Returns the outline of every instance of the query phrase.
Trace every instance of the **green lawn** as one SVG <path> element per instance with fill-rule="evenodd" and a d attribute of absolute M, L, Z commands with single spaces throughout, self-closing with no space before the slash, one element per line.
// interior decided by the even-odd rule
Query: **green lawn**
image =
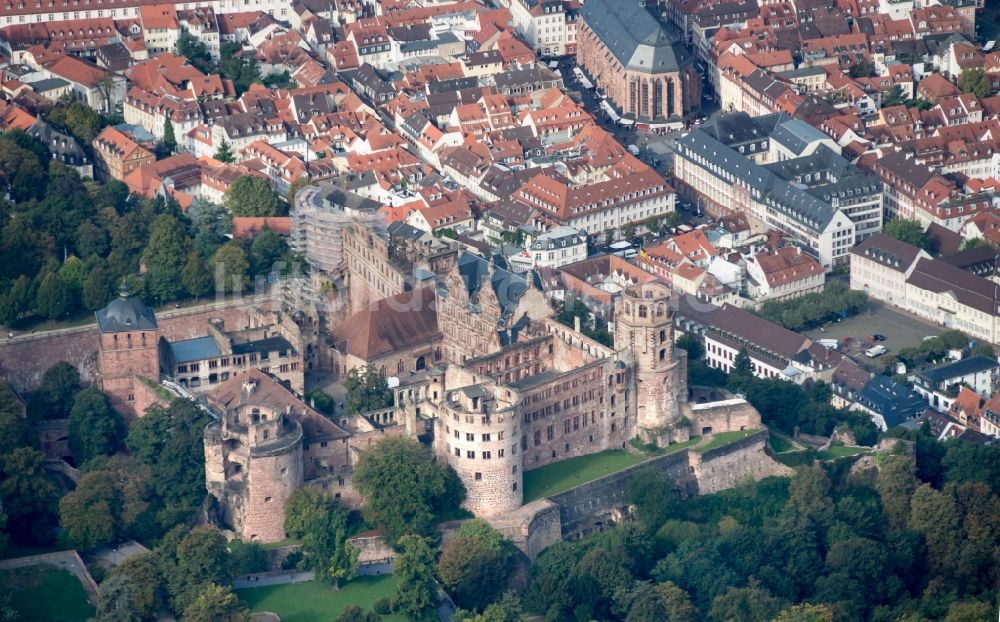
<path fill-rule="evenodd" d="M 649 456 L 633 454 L 623 450 L 608 450 L 598 453 L 564 460 L 525 472 L 523 486 L 525 503 L 550 496 L 649 459 Z"/>
<path fill-rule="evenodd" d="M 701 440 L 701 436 L 693 436 L 687 441 L 678 443 L 674 443 L 667 446 L 648 450 L 646 445 L 639 444 L 636 440 L 632 440 L 632 445 L 644 453 L 651 457 L 668 455 L 695 445 Z"/>
<path fill-rule="evenodd" d="M 19 613 L 18 622 L 85 622 L 96 612 L 87 599 L 86 593 L 77 578 L 66 570 L 52 566 L 40 565 L 14 570 L 0 571 L 0 593 L 10 594 L 10 606 Z"/>
<path fill-rule="evenodd" d="M 252 612 L 267 611 L 277 613 L 284 622 L 330 622 L 347 606 L 355 604 L 370 612 L 375 601 L 381 597 L 391 598 L 395 588 L 394 578 L 390 575 L 357 577 L 339 590 L 334 590 L 330 585 L 316 581 L 304 583 L 260 587 L 236 590 L 236 594 L 247 604 Z M 384 622 L 407 622 L 404 616 L 395 614 L 381 617 Z"/>
<path fill-rule="evenodd" d="M 704 445 L 696 447 L 695 451 L 703 453 L 713 449 L 727 445 L 733 442 L 744 438 L 759 431 L 758 429 L 743 430 L 728 432 L 722 432 L 714 434 L 709 442 Z"/>
<path fill-rule="evenodd" d="M 769 438 L 770 446 L 775 453 L 782 453 L 795 450 L 796 448 L 792 443 L 782 438 L 772 434 Z"/>
<path fill-rule="evenodd" d="M 870 448 L 860 447 L 851 447 L 840 445 L 831 445 L 828 449 L 818 452 L 816 457 L 820 460 L 829 460 L 844 457 L 848 457 L 857 455 L 868 452 Z"/>

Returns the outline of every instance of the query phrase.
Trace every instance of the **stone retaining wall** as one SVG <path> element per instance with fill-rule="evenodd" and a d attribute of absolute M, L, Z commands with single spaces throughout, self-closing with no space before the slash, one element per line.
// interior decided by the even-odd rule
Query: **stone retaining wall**
<path fill-rule="evenodd" d="M 577 538 L 620 522 L 629 517 L 629 508 L 625 498 L 631 480 L 635 473 L 648 468 L 660 469 L 672 479 L 685 497 L 718 492 L 750 480 L 758 480 L 772 476 L 790 476 L 793 470 L 775 460 L 767 451 L 768 430 L 764 429 L 732 443 L 702 453 L 689 449 L 651 459 L 522 507 L 516 511 L 487 520 L 532 560 L 545 548 L 563 540 Z"/>

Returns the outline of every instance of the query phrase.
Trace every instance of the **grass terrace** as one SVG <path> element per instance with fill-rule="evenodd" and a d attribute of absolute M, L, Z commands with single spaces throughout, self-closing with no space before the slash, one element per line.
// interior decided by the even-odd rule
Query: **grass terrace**
<path fill-rule="evenodd" d="M 523 477 L 524 503 L 550 496 L 621 470 L 646 460 L 651 456 L 637 454 L 622 450 L 607 450 L 590 455 L 571 458 L 530 470 L 525 472 Z"/>
<path fill-rule="evenodd" d="M 9 595 L 11 608 L 19 614 L 17 620 L 35 622 L 85 622 L 94 615 L 95 610 L 88 600 L 82 585 L 74 575 L 63 569 L 45 564 L 11 570 L 0 571 L 0 594 Z"/>
<path fill-rule="evenodd" d="M 728 432 L 722 432 L 714 434 L 709 441 L 704 444 L 694 447 L 694 450 L 701 453 L 724 446 L 747 437 L 759 431 L 757 428 L 751 429 Z"/>
<path fill-rule="evenodd" d="M 832 444 L 829 448 L 818 452 L 816 457 L 822 461 L 854 456 L 868 452 L 871 448 L 863 447 L 851 447 L 842 445 Z"/>
<path fill-rule="evenodd" d="M 781 437 L 777 436 L 772 432 L 769 438 L 769 442 L 772 450 L 777 454 L 793 451 L 798 449 L 795 445 Z"/>
<path fill-rule="evenodd" d="M 381 598 L 391 598 L 395 589 L 395 581 L 391 575 L 357 577 L 338 590 L 320 581 L 259 587 L 236 590 L 237 596 L 246 603 L 252 612 L 270 611 L 278 614 L 283 622 L 328 622 L 338 616 L 343 609 L 350 605 L 357 605 L 370 612 L 375 601 Z M 384 622 L 406 622 L 405 616 L 394 614 L 381 617 Z"/>

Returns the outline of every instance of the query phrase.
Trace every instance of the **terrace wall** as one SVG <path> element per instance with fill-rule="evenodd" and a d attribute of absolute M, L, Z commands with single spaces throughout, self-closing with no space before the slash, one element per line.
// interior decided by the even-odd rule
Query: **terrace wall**
<path fill-rule="evenodd" d="M 768 430 L 764 429 L 744 438 L 703 453 L 689 449 L 651 459 L 522 507 L 513 513 L 487 520 L 533 560 L 543 549 L 562 540 L 575 539 L 616 524 L 630 517 L 631 510 L 626 501 L 627 490 L 634 474 L 647 468 L 659 469 L 671 478 L 685 497 L 718 492 L 751 480 L 756 481 L 766 477 L 791 475 L 792 469 L 776 461 L 767 451 Z"/>

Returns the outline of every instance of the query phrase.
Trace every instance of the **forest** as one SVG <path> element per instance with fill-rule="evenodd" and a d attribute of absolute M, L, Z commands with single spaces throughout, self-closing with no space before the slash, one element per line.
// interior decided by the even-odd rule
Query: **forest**
<path fill-rule="evenodd" d="M 267 275 L 278 261 L 290 271 L 302 266 L 282 238 L 267 228 L 251 240 L 230 240 L 226 235 L 231 229 L 229 212 L 222 206 L 204 205 L 184 215 L 173 199 L 147 199 L 131 194 L 122 182 L 97 183 L 51 159 L 45 147 L 22 132 L 15 130 L 0 135 L 0 171 L 4 171 L 9 189 L 8 200 L 0 200 L 0 324 L 18 327 L 43 320 L 65 320 L 102 307 L 123 288 L 150 304 L 163 305 L 176 300 L 204 296 L 214 292 L 245 292 L 258 276 Z M 278 201 L 264 184 L 265 201 Z M 251 199 L 244 197 L 237 202 L 247 203 Z"/>
<path fill-rule="evenodd" d="M 804 622 L 868 620 L 874 622 L 981 622 L 994 619 L 1000 566 L 1000 448 L 955 440 L 939 443 L 925 430 L 906 434 L 893 453 L 879 455 L 877 468 L 852 472 L 845 461 L 800 467 L 792 478 L 771 478 L 717 494 L 681 501 L 666 476 L 650 471 L 634 479 L 628 495 L 638 519 L 577 542 L 562 543 L 544 551 L 533 566 L 523 605 L 549 622 L 612 620 L 635 622 L 710 620 L 714 622 Z"/>

